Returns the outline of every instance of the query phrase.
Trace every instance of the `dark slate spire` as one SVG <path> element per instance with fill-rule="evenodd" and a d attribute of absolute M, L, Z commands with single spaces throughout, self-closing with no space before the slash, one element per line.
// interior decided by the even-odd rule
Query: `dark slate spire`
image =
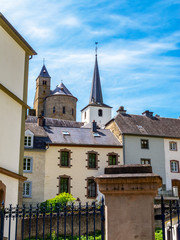
<path fill-rule="evenodd" d="M 50 76 L 45 66 L 44 64 L 39 75 L 39 77 L 43 77 L 50 78 Z"/>
<path fill-rule="evenodd" d="M 94 73 L 93 77 L 92 86 L 90 97 L 90 103 L 92 103 L 103 104 L 103 100 L 101 86 L 99 72 L 97 58 L 97 53 L 95 56 L 95 62 Z"/>

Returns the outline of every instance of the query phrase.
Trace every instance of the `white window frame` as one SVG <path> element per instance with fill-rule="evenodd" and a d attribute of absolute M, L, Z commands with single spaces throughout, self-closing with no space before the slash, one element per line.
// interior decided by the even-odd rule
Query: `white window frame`
<path fill-rule="evenodd" d="M 151 159 L 149 159 L 141 158 L 141 164 L 151 164 Z M 142 161 L 146 162 L 146 161 L 150 163 L 142 163 Z"/>
<path fill-rule="evenodd" d="M 30 181 L 25 181 L 23 184 L 23 197 L 26 198 L 31 198 L 32 196 L 32 182 Z M 27 193 L 25 192 L 24 191 L 24 187 L 26 192 L 27 185 L 28 183 L 29 185 L 29 194 L 25 194 Z"/>
<path fill-rule="evenodd" d="M 170 169 L 172 173 L 178 173 L 179 171 L 179 165 L 178 161 L 174 160 L 171 160 L 170 163 Z"/>
<path fill-rule="evenodd" d="M 33 145 L 34 135 L 28 128 L 25 132 L 24 143 L 24 147 L 27 148 L 33 148 Z M 28 139 L 30 139 L 30 146 L 28 143 Z M 25 142 L 25 138 L 27 138 L 26 145 Z"/>
<path fill-rule="evenodd" d="M 177 151 L 177 142 L 172 141 L 170 142 L 169 143 L 169 147 L 170 151 Z"/>
<path fill-rule="evenodd" d="M 24 156 L 23 165 L 23 172 L 26 173 L 32 173 L 33 163 L 33 158 L 28 156 Z M 30 159 L 30 170 L 27 170 L 27 159 Z M 26 168 L 24 171 L 24 161 L 26 158 Z"/>

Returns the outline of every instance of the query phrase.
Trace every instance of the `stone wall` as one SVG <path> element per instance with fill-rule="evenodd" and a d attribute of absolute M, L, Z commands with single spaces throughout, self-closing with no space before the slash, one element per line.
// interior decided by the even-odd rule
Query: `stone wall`
<path fill-rule="evenodd" d="M 79 232 L 79 216 L 80 215 L 76 214 L 73 219 L 73 232 L 74 236 L 78 236 Z M 72 222 L 71 224 L 72 219 L 71 216 L 67 216 L 66 219 L 66 235 L 71 235 L 72 227 Z M 88 232 L 93 234 L 94 230 L 94 222 L 93 215 L 89 215 L 88 218 Z M 43 217 L 39 217 L 38 222 L 38 236 L 41 237 L 43 236 Z M 82 216 L 81 217 L 81 235 L 84 235 L 86 232 L 86 216 L 84 215 Z M 59 219 L 59 234 L 63 235 L 64 233 L 64 216 L 60 216 Z M 45 236 L 50 233 L 50 217 L 46 215 L 45 222 Z M 36 236 L 36 218 L 32 218 L 31 223 L 31 237 Z M 29 236 L 29 219 L 25 219 L 24 226 L 24 238 L 30 237 Z M 96 230 L 101 230 L 101 218 L 100 214 L 95 216 L 95 226 Z M 56 233 L 57 229 L 57 218 L 55 215 L 52 219 L 52 232 L 55 231 Z"/>
<path fill-rule="evenodd" d="M 66 95 L 55 95 L 57 96 L 53 96 L 47 97 L 45 103 L 44 108 L 45 112 L 44 110 L 45 117 L 53 118 L 57 118 L 61 119 L 66 120 L 76 121 L 76 104 L 77 100 L 75 97 Z M 65 113 L 63 113 L 63 107 L 65 107 Z M 53 107 L 55 107 L 55 112 L 53 112 Z"/>

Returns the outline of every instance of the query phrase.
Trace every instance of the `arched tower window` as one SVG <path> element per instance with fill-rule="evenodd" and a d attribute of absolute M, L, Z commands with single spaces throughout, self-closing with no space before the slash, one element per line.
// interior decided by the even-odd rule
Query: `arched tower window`
<path fill-rule="evenodd" d="M 72 107 L 72 117 L 74 114 L 74 109 Z"/>
<path fill-rule="evenodd" d="M 43 81 L 43 85 L 46 85 L 47 82 L 44 80 Z"/>
<path fill-rule="evenodd" d="M 53 113 L 55 113 L 55 105 L 53 108 Z"/>
<path fill-rule="evenodd" d="M 63 108 L 63 114 L 65 114 L 66 110 L 64 105 Z"/>
<path fill-rule="evenodd" d="M 100 109 L 98 111 L 98 116 L 102 117 L 103 115 L 103 111 L 104 110 Z"/>

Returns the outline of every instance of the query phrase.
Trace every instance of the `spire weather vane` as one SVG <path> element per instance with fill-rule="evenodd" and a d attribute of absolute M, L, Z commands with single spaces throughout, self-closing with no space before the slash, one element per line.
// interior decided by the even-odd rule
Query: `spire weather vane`
<path fill-rule="evenodd" d="M 95 42 L 95 47 L 96 45 L 95 51 L 97 57 L 97 46 L 98 42 Z"/>

